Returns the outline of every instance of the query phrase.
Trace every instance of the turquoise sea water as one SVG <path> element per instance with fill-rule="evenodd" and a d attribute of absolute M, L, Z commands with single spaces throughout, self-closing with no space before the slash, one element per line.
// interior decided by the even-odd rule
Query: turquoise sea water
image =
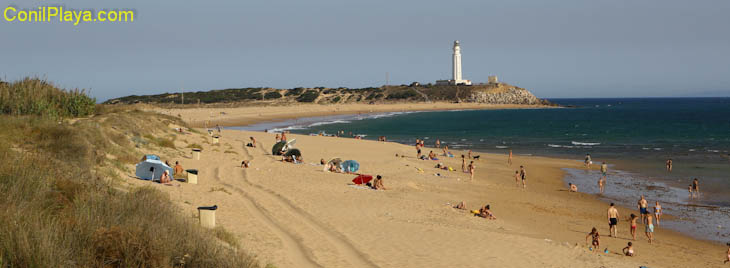
<path fill-rule="evenodd" d="M 643 99 L 552 99 L 556 104 L 576 106 L 569 108 L 453 111 L 371 114 L 310 118 L 250 126 L 243 129 L 278 131 L 286 129 L 299 134 L 334 134 L 344 130 L 345 136 L 364 135 L 366 139 L 375 139 L 379 136 L 387 136 L 388 140 L 412 145 L 416 139 L 426 139 L 426 146 L 432 146 L 436 139 L 454 149 L 469 149 L 488 152 L 505 153 L 511 148 L 515 154 L 554 156 L 581 160 L 586 153 L 590 153 L 594 161 L 607 161 L 612 167 L 608 183 L 608 191 L 600 198 L 632 206 L 640 194 L 646 194 L 650 201 L 659 200 L 668 212 L 686 220 L 666 224 L 672 228 L 702 238 L 724 242 L 730 235 L 730 127 L 730 98 L 647 98 Z M 584 170 L 567 170 L 566 180 L 577 184 L 584 191 L 593 193 L 598 175 Z M 691 200 L 687 198 L 686 187 L 694 177 L 700 178 L 702 198 Z M 674 160 L 674 169 L 671 174 L 664 170 L 664 162 L 670 158 Z M 696 219 L 700 224 L 684 224 L 690 219 Z"/>

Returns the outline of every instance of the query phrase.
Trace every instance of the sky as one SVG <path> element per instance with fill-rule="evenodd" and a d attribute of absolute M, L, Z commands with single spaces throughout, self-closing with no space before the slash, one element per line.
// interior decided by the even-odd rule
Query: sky
<path fill-rule="evenodd" d="M 476 82 L 485 82 L 489 75 L 497 75 L 501 81 L 525 88 L 542 98 L 591 97 L 679 97 L 730 96 L 730 1 L 724 0 L 623 0 L 601 1 L 569 0 L 554 1 L 422 0 L 407 1 L 387 0 L 350 1 L 346 0 L 222 0 L 212 1 L 72 0 L 52 2 L 40 1 L 0 0 L 0 8 L 30 9 L 59 3 L 67 8 L 101 10 L 130 9 L 136 12 L 132 23 L 82 23 L 76 27 L 69 23 L 51 22 L 19 23 L 0 20 L 0 80 L 12 81 L 28 76 L 44 78 L 63 88 L 85 88 L 100 101 L 121 96 L 243 87 L 368 87 L 385 85 L 387 72 L 390 84 L 427 83 L 450 78 L 452 45 L 455 39 L 461 42 L 463 77 Z"/>

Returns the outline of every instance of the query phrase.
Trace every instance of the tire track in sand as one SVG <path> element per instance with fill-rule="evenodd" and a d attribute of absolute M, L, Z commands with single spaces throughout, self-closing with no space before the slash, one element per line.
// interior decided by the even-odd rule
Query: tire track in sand
<path fill-rule="evenodd" d="M 278 222 L 265 212 L 262 206 L 258 203 L 247 193 L 239 188 L 226 183 L 220 179 L 220 168 L 216 167 L 214 179 L 219 183 L 225 186 L 233 189 L 243 197 L 245 201 L 243 204 L 251 214 L 262 222 L 271 227 L 272 232 L 281 239 L 281 240 L 285 249 L 290 249 L 285 251 L 289 255 L 289 260 L 299 267 L 323 267 L 315 262 L 313 255 L 295 236 L 282 227 Z"/>
<path fill-rule="evenodd" d="M 303 223 L 325 238 L 332 245 L 336 248 L 340 256 L 353 267 L 376 267 L 378 266 L 364 256 L 365 254 L 357 249 L 349 240 L 340 233 L 334 230 L 332 227 L 320 222 L 312 215 L 296 206 L 293 202 L 274 191 L 257 184 L 251 183 L 248 179 L 248 172 L 244 168 L 243 173 L 243 181 L 250 189 L 254 188 L 267 195 L 278 202 L 280 206 L 285 208 L 290 216 L 296 216 Z M 245 154 L 253 159 L 252 155 L 244 145 Z M 243 190 L 232 185 L 238 192 Z M 264 148 L 258 147 L 265 153 Z"/>

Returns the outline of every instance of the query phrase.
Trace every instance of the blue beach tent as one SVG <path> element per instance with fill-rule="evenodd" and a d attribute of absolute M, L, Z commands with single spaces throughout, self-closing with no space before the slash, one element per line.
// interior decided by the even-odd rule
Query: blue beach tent
<path fill-rule="evenodd" d="M 341 166 L 343 171 L 346 172 L 353 173 L 358 171 L 360 166 L 358 162 L 354 160 L 347 160 L 343 162 L 342 162 Z"/>
<path fill-rule="evenodd" d="M 153 160 L 149 159 L 144 161 L 137 164 L 136 169 L 135 175 L 140 179 L 145 180 L 159 181 L 161 176 L 166 169 L 172 180 L 173 178 L 173 169 L 164 163 L 159 160 Z"/>

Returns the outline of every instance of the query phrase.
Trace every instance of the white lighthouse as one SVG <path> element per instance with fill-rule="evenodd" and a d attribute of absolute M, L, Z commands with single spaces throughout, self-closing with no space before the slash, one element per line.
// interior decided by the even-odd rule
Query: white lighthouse
<path fill-rule="evenodd" d="M 440 80 L 436 81 L 437 85 L 471 85 L 471 81 L 462 79 L 461 56 L 460 45 L 458 40 L 455 40 L 453 45 L 452 64 L 452 80 Z"/>

